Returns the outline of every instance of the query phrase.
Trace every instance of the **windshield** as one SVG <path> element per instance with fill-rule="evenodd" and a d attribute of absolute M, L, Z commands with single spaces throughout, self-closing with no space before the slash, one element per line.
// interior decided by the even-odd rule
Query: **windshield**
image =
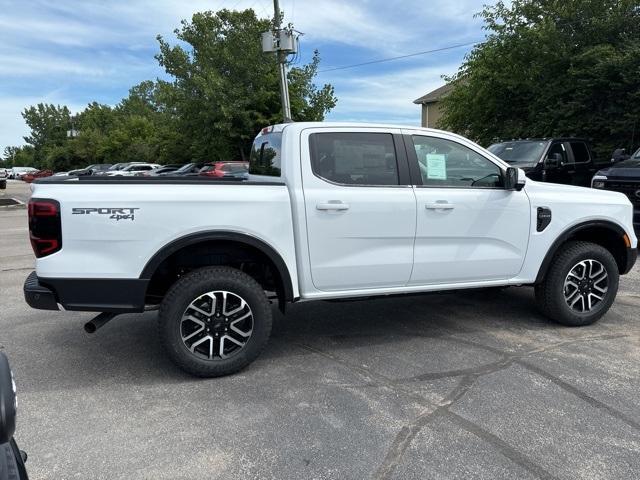
<path fill-rule="evenodd" d="M 632 158 L 636 159 L 640 159 L 640 147 L 632 156 Z"/>
<path fill-rule="evenodd" d="M 194 167 L 195 165 L 194 163 L 190 163 L 184 165 L 178 169 L 177 168 L 176 173 L 184 173 L 188 171 Z"/>
<path fill-rule="evenodd" d="M 549 141 L 513 141 L 494 144 L 488 147 L 489 151 L 508 163 L 522 165 L 535 165 L 540 159 Z"/>

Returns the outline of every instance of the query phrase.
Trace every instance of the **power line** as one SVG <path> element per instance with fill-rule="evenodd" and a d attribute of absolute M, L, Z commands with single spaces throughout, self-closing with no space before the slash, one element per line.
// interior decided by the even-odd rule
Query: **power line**
<path fill-rule="evenodd" d="M 408 54 L 369 61 L 356 64 L 340 66 L 321 70 L 318 71 L 318 73 L 328 72 L 333 71 L 354 68 L 374 64 L 397 60 L 417 56 L 449 50 L 466 46 L 475 45 L 480 43 L 483 41 L 474 41 L 465 43 L 448 46 L 435 49 Z"/>

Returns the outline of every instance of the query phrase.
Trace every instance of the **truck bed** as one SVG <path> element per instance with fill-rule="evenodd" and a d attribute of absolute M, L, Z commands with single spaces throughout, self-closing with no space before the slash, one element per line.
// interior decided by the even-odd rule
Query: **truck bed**
<path fill-rule="evenodd" d="M 32 199 L 51 198 L 59 201 L 62 233 L 62 249 L 56 253 L 37 259 L 37 270 L 39 278 L 92 279 L 139 279 L 146 265 L 155 254 L 172 243 L 188 236 L 214 231 L 238 232 L 256 238 L 281 253 L 289 271 L 296 272 L 294 237 L 289 193 L 285 183 L 215 180 L 199 177 L 96 177 L 67 178 L 51 177 L 34 181 Z"/>

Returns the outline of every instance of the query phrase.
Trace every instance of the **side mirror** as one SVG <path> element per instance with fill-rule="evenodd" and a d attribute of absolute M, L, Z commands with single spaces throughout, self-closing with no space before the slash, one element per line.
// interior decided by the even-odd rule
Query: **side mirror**
<path fill-rule="evenodd" d="M 504 186 L 505 190 L 517 191 L 521 191 L 523 189 L 526 182 L 526 178 L 524 172 L 520 169 L 513 167 L 508 167 L 505 173 L 504 178 Z"/>
<path fill-rule="evenodd" d="M 562 156 L 560 153 L 553 153 L 548 155 L 546 160 L 545 163 L 545 167 L 548 168 L 558 168 L 563 165 L 561 164 L 563 163 Z"/>
<path fill-rule="evenodd" d="M 0 351 L 0 444 L 8 443 L 14 435 L 16 424 L 16 410 L 17 404 L 16 400 L 15 385 L 9 363 L 8 359 L 4 353 Z"/>

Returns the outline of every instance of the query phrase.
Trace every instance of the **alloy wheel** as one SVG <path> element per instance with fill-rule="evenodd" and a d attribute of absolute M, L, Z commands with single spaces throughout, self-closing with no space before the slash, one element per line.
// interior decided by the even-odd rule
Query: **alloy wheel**
<path fill-rule="evenodd" d="M 185 310 L 181 318 L 180 326 L 182 342 L 194 355 L 207 360 L 223 360 L 235 355 L 244 348 L 252 335 L 253 327 L 253 315 L 250 307 L 244 299 L 233 292 L 219 290 L 205 293 L 193 300 Z"/>
<path fill-rule="evenodd" d="M 579 262 L 571 268 L 565 279 L 564 283 L 563 292 L 566 303 L 571 309 L 579 313 L 586 313 L 592 311 L 598 304 L 604 300 L 608 289 L 609 277 L 606 269 L 603 264 L 596 260 L 592 259 L 587 259 Z"/>

